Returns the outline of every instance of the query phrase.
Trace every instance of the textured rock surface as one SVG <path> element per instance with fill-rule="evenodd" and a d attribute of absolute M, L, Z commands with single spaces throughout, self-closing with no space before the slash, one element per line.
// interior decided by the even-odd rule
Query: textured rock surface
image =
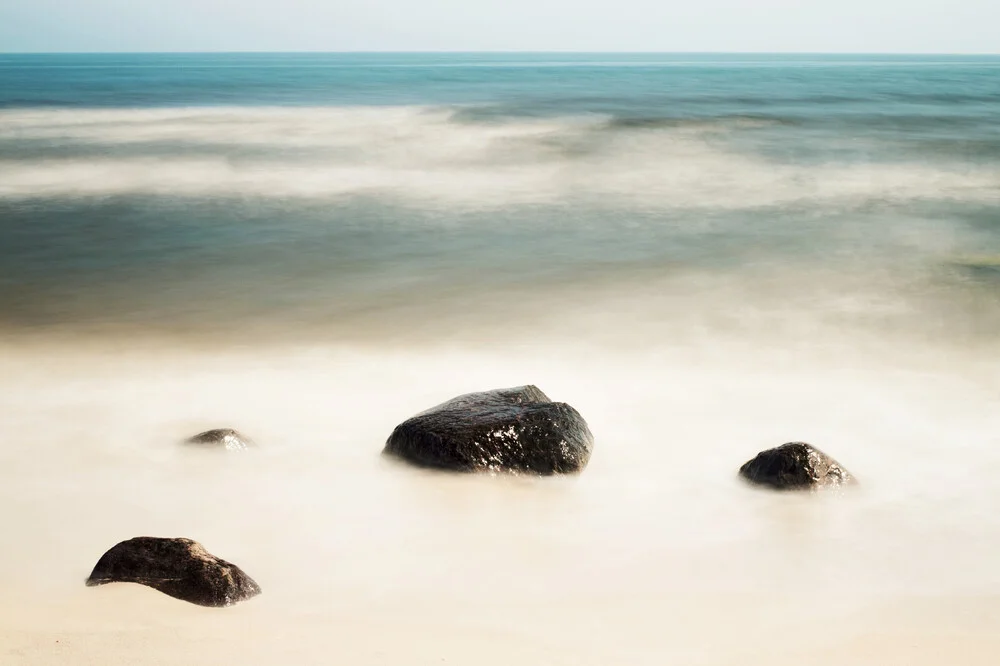
<path fill-rule="evenodd" d="M 222 448 L 232 451 L 243 451 L 256 446 L 253 441 L 247 438 L 237 431 L 232 429 L 213 429 L 199 434 L 186 440 L 187 444 Z"/>
<path fill-rule="evenodd" d="M 137 537 L 118 544 L 106 552 L 97 563 L 86 584 L 92 586 L 116 582 L 131 582 L 149 586 L 173 597 L 199 605 L 217 607 L 228 606 L 261 593 L 260 587 L 237 566 L 210 554 L 198 542 L 184 538 Z"/>
<path fill-rule="evenodd" d="M 791 442 L 770 450 L 763 451 L 740 468 L 740 474 L 750 482 L 779 489 L 802 489 L 817 488 L 854 483 L 855 479 L 835 460 L 807 443 L 799 442 Z"/>
<path fill-rule="evenodd" d="M 397 426 L 387 441 L 384 452 L 420 466 L 464 472 L 510 472 L 546 475 L 579 472 L 587 465 L 592 451 L 593 437 L 583 417 L 569 405 L 552 401 L 536 387 L 531 385 L 463 395 L 416 415 Z"/>

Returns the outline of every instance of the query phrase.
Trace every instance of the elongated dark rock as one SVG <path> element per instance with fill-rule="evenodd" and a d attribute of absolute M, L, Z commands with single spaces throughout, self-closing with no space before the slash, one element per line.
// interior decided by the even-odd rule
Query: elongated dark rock
<path fill-rule="evenodd" d="M 545 475 L 580 472 L 587 466 L 593 446 L 593 437 L 583 417 L 572 407 L 564 403 L 553 402 L 537 387 L 530 385 L 462 395 L 408 419 L 396 427 L 386 442 L 384 453 L 423 467 L 465 472 L 507 472 Z"/>
<path fill-rule="evenodd" d="M 185 443 L 194 445 L 217 448 L 223 448 L 229 451 L 244 451 L 257 446 L 254 442 L 237 431 L 233 429 L 215 429 L 203 432 L 188 439 Z"/>
<path fill-rule="evenodd" d="M 262 591 L 257 583 L 235 565 L 210 554 L 202 545 L 190 539 L 180 538 L 137 537 L 115 545 L 101 557 L 86 582 L 89 587 L 117 582 L 131 582 L 148 586 L 173 597 L 203 606 L 220 607 L 229 606 L 257 595 Z"/>
<path fill-rule="evenodd" d="M 740 474 L 749 482 L 778 489 L 807 489 L 856 483 L 854 477 L 835 460 L 821 451 L 804 442 L 790 442 L 776 448 L 761 452 L 754 458 L 743 465 L 740 469 Z"/>

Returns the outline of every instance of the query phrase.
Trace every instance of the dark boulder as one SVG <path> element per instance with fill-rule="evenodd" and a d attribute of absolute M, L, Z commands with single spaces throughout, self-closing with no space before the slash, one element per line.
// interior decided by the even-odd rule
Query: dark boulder
<path fill-rule="evenodd" d="M 186 538 L 137 537 L 115 545 L 102 556 L 86 582 L 89 587 L 116 582 L 131 582 L 146 585 L 173 597 L 203 606 L 220 607 L 229 606 L 257 595 L 261 592 L 260 587 L 238 567 L 207 552 L 201 544 Z"/>
<path fill-rule="evenodd" d="M 770 450 L 763 451 L 740 468 L 740 475 L 752 483 L 763 485 L 778 489 L 809 489 L 855 483 L 855 478 L 835 460 L 807 443 L 799 442 L 791 442 Z"/>
<path fill-rule="evenodd" d="M 593 437 L 583 417 L 572 407 L 564 403 L 553 402 L 536 387 L 531 385 L 462 395 L 410 418 L 395 428 L 386 443 L 384 453 L 423 467 L 466 472 L 508 472 L 547 475 L 582 471 L 588 463 L 593 445 Z"/>
<path fill-rule="evenodd" d="M 195 445 L 216 448 L 222 448 L 229 451 L 244 451 L 256 446 L 254 442 L 237 431 L 232 429 L 215 429 L 203 432 L 188 439 L 185 443 Z"/>

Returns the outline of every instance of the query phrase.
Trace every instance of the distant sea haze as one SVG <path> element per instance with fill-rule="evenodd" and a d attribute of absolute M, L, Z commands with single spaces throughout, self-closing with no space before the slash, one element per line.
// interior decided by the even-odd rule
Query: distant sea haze
<path fill-rule="evenodd" d="M 192 54 L 184 55 L 0 55 L 0 508 L 10 547 L 0 552 L 0 647 L 28 663 L 163 663 L 544 664 L 993 664 L 998 650 L 1000 449 L 1000 57 L 622 54 Z M 378 456 L 390 432 L 407 417 L 462 393 L 527 384 L 580 410 L 595 438 L 591 463 L 579 477 L 537 480 L 438 476 L 390 464 Z M 232 612 L 196 614 L 139 586 L 83 587 L 90 566 L 113 543 L 139 535 L 191 538 L 246 569 L 265 592 Z M 752 491 L 735 474 L 756 452 L 798 439 L 829 452 L 860 480 L 855 491 L 818 498 Z M 231 427 L 259 444 L 243 457 L 195 457 L 176 443 L 206 429 Z"/>

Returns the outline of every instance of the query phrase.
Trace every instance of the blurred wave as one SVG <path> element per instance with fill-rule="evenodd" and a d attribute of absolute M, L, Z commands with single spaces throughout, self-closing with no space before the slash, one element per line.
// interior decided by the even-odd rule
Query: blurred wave
<path fill-rule="evenodd" d="M 403 203 L 477 207 L 615 198 L 623 204 L 680 208 L 748 208 L 808 202 L 817 206 L 857 206 L 872 202 L 947 199 L 976 203 L 1000 202 L 1000 168 L 995 164 L 972 165 L 956 161 L 872 160 L 858 164 L 835 159 L 809 163 L 759 154 L 732 138 L 780 122 L 742 117 L 687 121 L 586 116 L 480 122 L 456 121 L 452 110 L 428 107 L 296 109 L 240 108 L 146 110 L 0 111 L 0 197 L 8 199 L 115 196 L 120 195 L 329 198 L 358 195 L 389 196 Z"/>
<path fill-rule="evenodd" d="M 1000 137 L 996 58 L 831 57 L 615 55 L 229 55 L 166 56 L 0 56 L 0 328 L 11 333 L 202 336 L 401 341 L 448 339 L 491 341 L 564 333 L 622 344 L 737 333 L 761 342 L 774 332 L 823 345 L 860 336 L 914 337 L 942 344 L 984 343 L 1000 320 L 1000 298 L 990 264 L 965 258 L 1000 255 Z"/>

